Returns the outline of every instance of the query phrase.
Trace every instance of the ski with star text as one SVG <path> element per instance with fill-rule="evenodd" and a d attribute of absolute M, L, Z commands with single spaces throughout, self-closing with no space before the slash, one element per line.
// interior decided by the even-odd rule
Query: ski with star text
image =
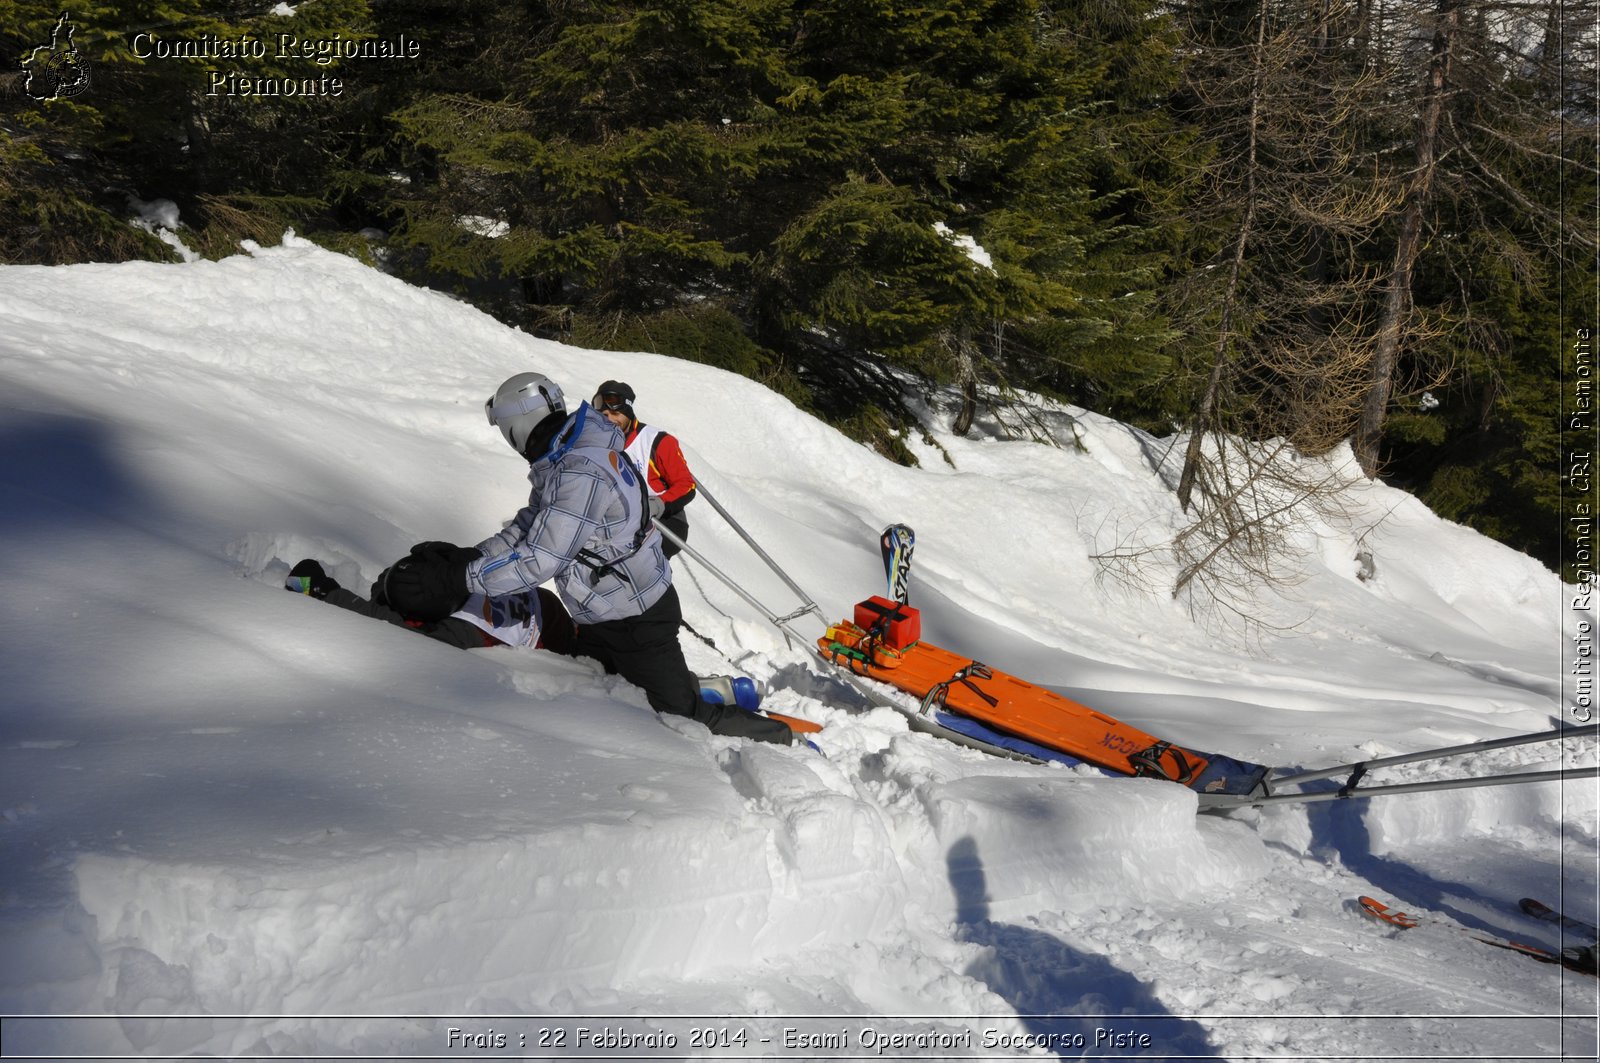
<path fill-rule="evenodd" d="M 910 566 L 915 540 L 914 532 L 908 525 L 894 524 L 885 529 L 880 538 L 880 543 L 889 595 L 895 601 L 901 604 L 908 604 Z"/>
<path fill-rule="evenodd" d="M 1591 923 L 1568 916 L 1533 898 L 1524 898 L 1519 901 L 1520 910 L 1536 919 L 1556 925 L 1574 937 L 1582 939 L 1585 943 L 1600 943 L 1600 929 Z"/>
<path fill-rule="evenodd" d="M 1442 917 L 1415 916 L 1385 904 L 1371 897 L 1363 896 L 1357 899 L 1364 914 L 1398 929 L 1405 930 L 1426 926 L 1446 929 L 1463 934 L 1483 944 L 1517 953 L 1541 963 L 1556 965 L 1586 974 L 1594 975 L 1593 950 L 1589 950 L 1567 949 L 1556 951 L 1500 937 L 1471 928 Z"/>

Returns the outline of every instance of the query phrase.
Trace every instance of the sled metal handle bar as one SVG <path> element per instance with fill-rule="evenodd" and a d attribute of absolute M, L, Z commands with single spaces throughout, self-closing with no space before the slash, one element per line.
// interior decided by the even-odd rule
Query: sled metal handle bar
<path fill-rule="evenodd" d="M 714 576 L 760 612 L 768 620 L 788 636 L 797 639 L 803 644 L 808 641 L 788 626 L 788 618 L 779 616 L 712 563 L 678 536 L 656 520 L 653 525 L 663 537 L 702 565 Z"/>
<path fill-rule="evenodd" d="M 701 480 L 696 480 L 696 493 L 706 499 L 716 511 L 771 570 L 779 576 L 801 599 L 804 611 L 814 613 L 826 626 L 829 622 L 809 594 L 795 582 L 717 500 Z M 687 551 L 682 541 L 672 535 L 669 539 Z M 691 556 L 705 563 L 699 555 L 691 552 Z"/>
<path fill-rule="evenodd" d="M 787 636 L 806 644 L 811 640 L 799 636 L 786 622 L 808 612 L 814 614 L 826 628 L 831 622 L 805 590 L 796 583 L 720 503 L 701 480 L 696 479 L 696 493 L 704 496 L 714 509 L 756 554 L 801 600 L 801 607 L 787 617 L 779 617 L 677 536 L 657 522 L 656 527 L 666 538 L 703 565 L 716 577 L 764 615 Z M 846 671 L 842 678 L 867 700 L 880 705 L 893 705 L 876 692 L 865 678 Z M 818 656 L 826 661 L 827 657 L 818 650 Z"/>
<path fill-rule="evenodd" d="M 1199 794 L 1199 811 L 1217 811 L 1275 804 L 1323 802 L 1350 799 L 1361 799 L 1385 795 L 1508 785 L 1557 780 L 1600 777 L 1600 766 L 1592 767 L 1511 774 L 1365 787 L 1345 788 L 1307 793 L 1301 792 L 1260 796 Z"/>
<path fill-rule="evenodd" d="M 1270 777 L 1264 781 L 1270 787 L 1296 784 L 1358 772 L 1364 773 L 1376 768 L 1444 758 L 1465 753 L 1484 751 L 1542 742 L 1594 736 L 1600 733 L 1600 723 L 1570 728 L 1558 728 L 1554 730 L 1422 751 L 1415 753 L 1344 764 L 1328 768 L 1282 776 Z"/>
<path fill-rule="evenodd" d="M 788 621 L 808 612 L 814 612 L 820 617 L 820 611 L 801 590 L 785 577 L 785 581 L 805 600 L 803 607 L 786 617 L 781 617 L 712 563 L 680 537 L 659 522 L 653 522 L 659 533 L 686 554 L 700 563 L 716 578 L 756 609 L 788 638 L 793 638 L 803 645 L 812 642 L 789 627 Z M 873 689 L 866 680 L 846 671 L 842 676 L 843 680 L 869 701 L 879 705 L 893 705 Z M 769 563 L 779 574 L 784 575 L 769 559 Z M 736 524 L 729 518 L 729 523 L 743 534 Z M 818 656 L 827 659 L 818 649 Z"/>

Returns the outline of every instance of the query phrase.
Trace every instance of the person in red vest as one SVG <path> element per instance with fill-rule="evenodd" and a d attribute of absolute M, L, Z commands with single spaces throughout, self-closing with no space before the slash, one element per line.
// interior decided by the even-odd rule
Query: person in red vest
<path fill-rule="evenodd" d="M 687 540 L 688 523 L 683 509 L 695 498 L 696 486 L 677 439 L 661 428 L 645 424 L 637 419 L 633 406 L 636 396 L 634 390 L 625 382 L 607 380 L 599 386 L 591 404 L 624 435 L 626 453 L 646 479 L 653 497 L 652 510 L 658 523 L 680 539 Z M 680 551 L 678 545 L 668 540 L 663 543 L 663 552 L 668 559 Z"/>

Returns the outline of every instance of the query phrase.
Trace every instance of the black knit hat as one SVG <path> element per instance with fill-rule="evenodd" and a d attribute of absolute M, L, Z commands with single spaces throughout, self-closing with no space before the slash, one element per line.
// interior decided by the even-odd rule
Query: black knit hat
<path fill-rule="evenodd" d="M 596 389 L 594 405 L 600 410 L 622 411 L 630 420 L 634 419 L 633 403 L 636 397 L 634 391 L 627 383 L 614 380 L 606 380 Z"/>
<path fill-rule="evenodd" d="M 636 397 L 634 390 L 627 383 L 614 380 L 606 380 L 596 390 L 596 396 L 614 396 L 631 405 L 635 401 Z"/>

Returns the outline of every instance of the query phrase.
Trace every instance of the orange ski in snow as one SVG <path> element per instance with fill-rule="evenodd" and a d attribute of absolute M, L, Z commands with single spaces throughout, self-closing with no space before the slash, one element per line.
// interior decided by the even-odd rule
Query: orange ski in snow
<path fill-rule="evenodd" d="M 1579 958 L 1509 939 L 1493 936 L 1445 919 L 1419 918 L 1385 904 L 1369 896 L 1360 896 L 1357 903 L 1367 915 L 1400 929 L 1412 929 L 1425 925 L 1442 926 L 1461 933 L 1477 941 L 1494 947 L 1516 952 L 1542 963 L 1559 965 L 1588 974 L 1594 974 L 1591 961 L 1586 967 Z"/>
<path fill-rule="evenodd" d="M 1357 901 L 1367 914 L 1382 921 L 1403 929 L 1410 929 L 1419 925 L 1419 921 L 1405 913 L 1392 908 L 1368 896 L 1360 896 Z"/>

